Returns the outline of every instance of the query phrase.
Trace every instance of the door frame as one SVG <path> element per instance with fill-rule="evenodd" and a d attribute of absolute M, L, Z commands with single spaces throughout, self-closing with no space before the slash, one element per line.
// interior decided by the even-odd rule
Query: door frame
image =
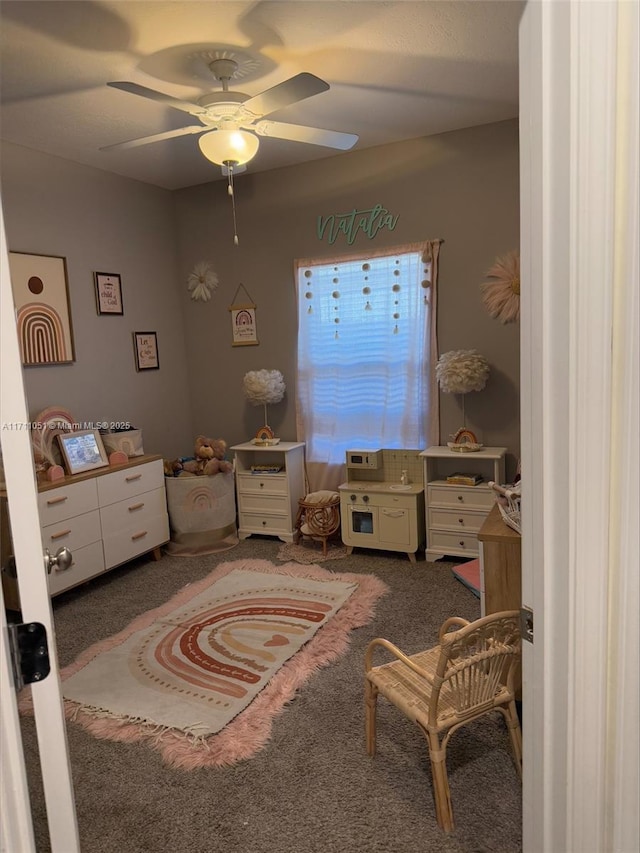
<path fill-rule="evenodd" d="M 639 471 L 638 456 L 640 372 L 638 354 L 638 3 L 528 0 L 520 25 L 521 347 L 523 514 L 523 604 L 533 610 L 534 643 L 523 647 L 523 846 L 525 853 L 638 850 L 638 748 L 638 564 Z"/>
<path fill-rule="evenodd" d="M 11 526 L 13 552 L 16 562 L 22 619 L 25 623 L 38 622 L 44 625 L 47 635 L 51 672 L 43 681 L 31 685 L 40 761 L 52 853 L 79 853 L 80 849 L 56 645 L 54 622 L 43 557 L 37 499 L 37 489 L 32 456 L 29 425 L 16 326 L 3 212 L 0 201 L 0 327 L 2 342 L 2 357 L 0 361 L 0 397 L 1 445 Z M 2 715 L 2 746 L 7 745 L 10 761 L 2 764 L 3 806 L 5 795 L 11 795 L 12 820 L 3 825 L 2 843 L 12 844 L 7 850 L 33 850 L 33 833 L 29 804 L 26 800 L 26 778 L 15 688 L 7 671 L 8 641 L 3 596 L 2 598 L 2 663 L 3 690 L 0 698 Z"/>

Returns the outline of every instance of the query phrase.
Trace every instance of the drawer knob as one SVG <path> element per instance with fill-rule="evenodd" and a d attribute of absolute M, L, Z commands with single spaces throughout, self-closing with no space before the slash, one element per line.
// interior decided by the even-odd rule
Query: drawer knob
<path fill-rule="evenodd" d="M 464 540 L 460 540 L 459 543 L 460 546 L 463 547 L 465 546 Z"/>
<path fill-rule="evenodd" d="M 458 495 L 457 497 L 458 501 L 463 501 L 463 497 L 462 495 Z"/>
<path fill-rule="evenodd" d="M 458 520 L 459 524 L 463 525 L 464 524 L 464 520 L 463 518 L 459 518 Z"/>
<path fill-rule="evenodd" d="M 147 535 L 147 532 L 148 531 L 144 530 L 132 535 L 131 538 L 132 541 L 135 541 L 144 537 Z"/>
<path fill-rule="evenodd" d="M 130 475 L 125 478 L 126 483 L 130 482 L 135 481 L 141 478 L 143 474 L 138 474 L 134 475 Z"/>
<path fill-rule="evenodd" d="M 266 522 L 264 519 L 262 522 L 263 527 L 264 526 L 266 526 Z"/>
<path fill-rule="evenodd" d="M 139 502 L 128 507 L 128 511 L 131 512 L 138 510 L 144 507 L 144 502 Z"/>
<path fill-rule="evenodd" d="M 260 482 L 260 488 L 263 488 L 264 486 L 264 482 Z"/>

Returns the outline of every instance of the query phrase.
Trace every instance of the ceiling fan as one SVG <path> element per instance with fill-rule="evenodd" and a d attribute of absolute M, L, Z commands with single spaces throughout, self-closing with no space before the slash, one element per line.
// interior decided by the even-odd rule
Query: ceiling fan
<path fill-rule="evenodd" d="M 200 124 L 185 127 L 106 146 L 100 150 L 125 149 L 190 134 L 205 134 L 199 138 L 199 145 L 205 157 L 222 166 L 223 173 L 227 175 L 230 168 L 236 173 L 244 170 L 244 165 L 257 153 L 260 137 L 269 137 L 313 144 L 341 150 L 351 149 L 358 140 L 358 135 L 262 119 L 271 113 L 329 89 L 329 84 L 311 73 L 301 73 L 253 97 L 230 89 L 229 84 L 237 71 L 238 63 L 231 58 L 217 58 L 209 64 L 210 70 L 222 86 L 222 90 L 203 95 L 194 104 L 134 83 L 124 81 L 108 82 L 109 86 L 159 102 L 197 117 Z"/>

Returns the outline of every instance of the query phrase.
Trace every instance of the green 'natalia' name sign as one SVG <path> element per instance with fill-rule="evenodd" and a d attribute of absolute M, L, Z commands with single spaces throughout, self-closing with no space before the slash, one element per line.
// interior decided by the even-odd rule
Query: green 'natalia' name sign
<path fill-rule="evenodd" d="M 360 211 L 354 208 L 351 212 L 343 214 L 334 214 L 324 217 L 319 215 L 317 223 L 317 231 L 318 239 L 322 240 L 325 236 L 331 245 L 335 242 L 340 233 L 344 234 L 347 242 L 350 246 L 355 240 L 359 231 L 363 232 L 369 239 L 373 239 L 381 229 L 388 228 L 391 232 L 395 229 L 399 216 L 394 216 L 380 204 L 376 204 L 373 208 Z"/>

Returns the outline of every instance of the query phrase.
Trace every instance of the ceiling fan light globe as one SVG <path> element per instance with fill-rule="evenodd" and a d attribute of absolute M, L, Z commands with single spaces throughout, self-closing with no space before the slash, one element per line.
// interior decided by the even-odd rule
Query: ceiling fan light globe
<path fill-rule="evenodd" d="M 253 133 L 237 129 L 229 130 L 215 130 L 199 137 L 199 146 L 204 156 L 211 161 L 221 166 L 230 164 L 241 165 L 250 161 L 257 153 L 259 146 L 259 139 Z"/>

